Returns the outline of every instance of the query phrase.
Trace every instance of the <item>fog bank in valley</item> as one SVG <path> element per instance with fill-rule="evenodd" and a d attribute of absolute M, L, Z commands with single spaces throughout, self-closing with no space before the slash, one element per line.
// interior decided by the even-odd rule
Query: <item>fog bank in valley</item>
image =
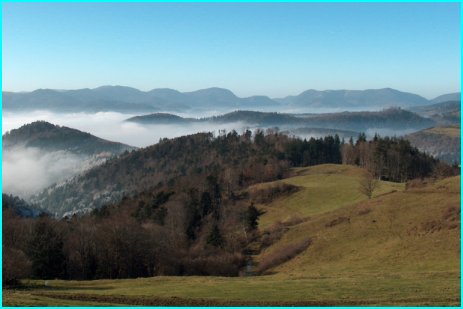
<path fill-rule="evenodd" d="M 59 114 L 48 112 L 30 112 L 28 113 L 4 113 L 2 120 L 2 134 L 13 129 L 19 128 L 23 125 L 39 120 L 43 120 L 57 125 L 70 127 L 93 134 L 98 137 L 138 147 L 145 147 L 157 143 L 160 138 L 171 138 L 198 132 L 217 132 L 224 129 L 228 131 L 235 129 L 239 131 L 244 130 L 245 125 L 241 123 L 236 123 L 221 125 L 217 125 L 206 123 L 200 123 L 183 126 L 175 125 L 143 125 L 123 121 L 135 115 L 112 112 L 103 112 L 92 114 L 83 113 Z M 2 164 L 3 170 L 2 178 L 3 184 L 3 192 L 16 195 L 26 199 L 32 195 L 41 191 L 51 185 L 65 180 L 88 168 L 92 165 L 103 162 L 84 156 L 80 156 L 64 151 L 46 152 L 36 148 L 17 147 L 13 149 L 3 150 Z"/>
<path fill-rule="evenodd" d="M 124 120 L 137 115 L 114 112 L 82 113 L 55 113 L 44 111 L 23 113 L 4 113 L 2 117 L 2 134 L 26 124 L 39 120 L 43 120 L 61 126 L 65 126 L 89 133 L 101 138 L 126 144 L 131 146 L 144 147 L 155 144 L 162 138 L 171 138 L 201 132 L 213 132 L 217 135 L 219 130 L 243 132 L 249 125 L 242 122 L 221 124 L 202 122 L 179 125 L 144 125 L 133 122 L 128 122 Z M 34 148 L 16 148 L 3 151 L 3 158 L 2 162 L 3 170 L 3 192 L 18 195 L 25 198 L 44 189 L 54 183 L 60 182 L 91 166 L 103 162 L 87 157 L 80 156 L 64 151 L 47 152 Z M 407 130 L 403 132 L 385 129 L 369 129 L 366 133 L 368 137 L 372 138 L 376 132 L 381 135 L 398 136 L 412 132 L 414 130 Z M 180 114 L 179 116 L 196 118 L 214 115 L 214 111 L 210 111 L 208 115 L 194 115 Z M 301 133 L 301 138 L 320 137 L 315 134 L 306 135 Z"/>
<path fill-rule="evenodd" d="M 71 176 L 77 173 L 85 166 L 84 163 L 85 158 L 65 151 L 44 152 L 36 148 L 28 148 L 19 147 L 9 150 L 3 151 L 2 158 L 2 187 L 3 193 L 13 194 L 26 199 L 32 195 L 39 192 L 54 183 L 62 181 Z"/>
<path fill-rule="evenodd" d="M 224 129 L 228 131 L 234 129 L 240 132 L 246 128 L 245 124 L 239 122 L 235 123 L 225 124 L 197 123 L 183 126 L 177 125 L 142 125 L 131 122 L 125 122 L 124 120 L 137 115 L 114 112 L 100 112 L 92 114 L 86 113 L 71 113 L 67 114 L 55 113 L 44 111 L 36 111 L 38 112 L 18 113 L 3 113 L 2 134 L 13 129 L 18 128 L 23 125 L 39 120 L 43 120 L 61 126 L 65 126 L 89 133 L 101 138 L 126 144 L 138 147 L 145 147 L 157 143 L 160 138 L 172 138 L 184 135 L 200 132 L 217 132 Z M 177 114 L 183 117 L 203 117 L 203 115 L 193 115 Z M 210 115 L 216 115 L 211 110 Z"/>

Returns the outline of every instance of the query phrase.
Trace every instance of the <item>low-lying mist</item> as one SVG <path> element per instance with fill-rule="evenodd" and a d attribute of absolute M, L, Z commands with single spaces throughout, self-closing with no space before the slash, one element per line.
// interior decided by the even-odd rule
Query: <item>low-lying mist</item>
<path fill-rule="evenodd" d="M 2 174 L 3 192 L 19 196 L 27 199 L 30 196 L 41 191 L 54 183 L 62 181 L 78 173 L 84 166 L 85 157 L 74 154 L 64 151 L 44 152 L 36 148 L 32 148 L 16 147 L 16 148 L 4 151 L 2 155 L 2 166 L 3 170 Z"/>
<path fill-rule="evenodd" d="M 39 120 L 44 120 L 56 125 L 65 126 L 89 133 L 101 138 L 126 144 L 131 146 L 144 147 L 155 144 L 162 138 L 171 138 L 201 132 L 213 132 L 217 134 L 219 130 L 231 131 L 233 129 L 240 133 L 249 127 L 247 123 L 240 122 L 221 124 L 202 122 L 181 125 L 177 124 L 167 125 L 144 125 L 132 122 L 128 122 L 124 120 L 137 115 L 114 112 L 82 113 L 56 113 L 44 111 L 21 113 L 4 113 L 2 117 L 2 134 L 26 124 Z M 17 148 L 13 150 L 3 150 L 3 158 L 2 162 L 3 170 L 3 192 L 17 195 L 26 198 L 38 192 L 55 183 L 60 182 L 70 177 L 94 164 L 102 162 L 90 162 L 88 157 L 79 156 L 65 151 L 45 152 L 36 148 Z M 385 129 L 370 129 L 365 132 L 371 139 L 376 132 L 383 136 L 398 136 L 410 133 L 415 130 L 408 130 L 401 132 Z M 192 115 L 181 114 L 178 116 L 198 118 L 213 115 L 213 111 L 208 115 Z M 320 137 L 316 134 L 300 134 L 301 138 Z"/>
<path fill-rule="evenodd" d="M 240 131 L 245 130 L 245 123 L 232 123 L 218 126 L 210 123 L 198 123 L 181 126 L 177 125 L 141 125 L 136 123 L 123 121 L 135 115 L 112 112 L 104 112 L 92 114 L 83 113 L 59 114 L 48 112 L 32 112 L 28 113 L 3 113 L 2 134 L 13 129 L 19 128 L 23 125 L 39 120 L 47 121 L 53 124 L 74 128 L 111 141 L 115 141 L 138 147 L 145 147 L 157 143 L 160 138 L 172 138 L 198 132 L 218 132 L 218 130 L 225 130 L 229 131 L 233 129 Z M 2 192 L 17 195 L 26 199 L 53 184 L 71 177 L 95 164 L 99 163 L 86 156 L 81 156 L 64 151 L 46 152 L 37 148 L 17 147 L 13 149 L 3 150 L 2 164 L 3 170 L 2 178 L 3 184 Z"/>
<path fill-rule="evenodd" d="M 113 112 L 100 112 L 92 114 L 86 113 L 73 113 L 67 114 L 55 113 L 44 111 L 36 111 L 38 112 L 18 113 L 4 113 L 3 116 L 2 134 L 13 129 L 18 128 L 23 125 L 39 120 L 43 120 L 56 125 L 65 126 L 89 133 L 101 138 L 126 144 L 138 147 L 145 147 L 157 143 L 160 138 L 172 138 L 184 135 L 200 132 L 218 132 L 218 130 L 225 130 L 229 131 L 234 129 L 240 132 L 248 126 L 241 122 L 222 124 L 219 125 L 210 123 L 197 123 L 180 126 L 181 125 L 142 125 L 131 122 L 125 122 L 126 119 L 138 115 Z M 200 117 L 197 115 L 187 115 L 179 114 L 179 116 L 186 117 Z"/>

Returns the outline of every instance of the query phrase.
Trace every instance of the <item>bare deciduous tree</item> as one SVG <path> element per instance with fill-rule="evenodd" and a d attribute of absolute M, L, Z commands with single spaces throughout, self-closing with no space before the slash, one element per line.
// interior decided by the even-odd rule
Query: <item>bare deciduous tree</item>
<path fill-rule="evenodd" d="M 364 176 L 360 179 L 359 186 L 359 191 L 370 199 L 371 199 L 372 196 L 374 192 L 379 186 L 379 181 L 370 173 L 368 172 L 364 174 Z"/>

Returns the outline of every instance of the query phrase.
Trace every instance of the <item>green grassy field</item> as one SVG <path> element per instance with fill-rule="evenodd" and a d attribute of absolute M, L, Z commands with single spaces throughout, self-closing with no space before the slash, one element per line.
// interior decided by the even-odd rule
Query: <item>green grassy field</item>
<path fill-rule="evenodd" d="M 266 205 L 257 205 L 268 212 L 262 217 L 262 230 L 270 229 L 277 222 L 296 216 L 305 219 L 285 226 L 284 234 L 254 258 L 260 263 L 296 242 L 310 238 L 311 243 L 309 247 L 292 258 L 267 269 L 263 275 L 231 278 L 217 277 L 162 277 L 122 280 L 71 281 L 51 280 L 45 286 L 44 281 L 24 280 L 24 288 L 16 290 L 3 290 L 3 306 L 90 306 L 99 305 L 226 306 L 243 305 L 247 306 L 272 305 L 320 306 L 333 305 L 453 306 L 460 306 L 460 177 L 453 177 L 425 185 L 420 185 L 405 190 L 405 185 L 383 182 L 371 201 L 358 193 L 358 181 L 363 171 L 355 167 L 335 165 L 322 165 L 314 167 L 294 170 L 294 176 L 281 181 L 302 187 L 298 192 L 277 199 Z M 265 187 L 272 184 L 259 184 Z"/>
<path fill-rule="evenodd" d="M 293 170 L 294 176 L 283 180 L 271 183 L 256 185 L 259 187 L 269 186 L 279 182 L 282 182 L 300 187 L 299 191 L 289 196 L 278 199 L 268 205 L 256 205 L 267 212 L 261 218 L 259 223 L 261 228 L 265 228 L 278 221 L 286 221 L 296 218 L 302 219 L 311 216 L 323 213 L 356 203 L 367 200 L 366 196 L 361 194 L 359 190 L 359 182 L 365 171 L 354 166 L 344 165 L 325 164 L 317 166 L 305 168 L 297 168 Z M 400 191 L 404 189 L 404 184 L 381 181 L 378 189 L 374 192 L 374 196 L 380 195 L 394 191 Z"/>

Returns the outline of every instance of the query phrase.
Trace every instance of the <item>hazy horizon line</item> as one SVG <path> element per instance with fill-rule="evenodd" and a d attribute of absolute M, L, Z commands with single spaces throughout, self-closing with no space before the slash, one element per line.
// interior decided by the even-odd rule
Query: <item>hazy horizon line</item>
<path fill-rule="evenodd" d="M 389 87 L 375 88 L 353 89 L 342 88 L 334 89 L 325 89 L 321 90 L 313 88 L 309 88 L 300 92 L 296 94 L 289 94 L 285 96 L 274 97 L 264 94 L 255 94 L 248 96 L 241 96 L 236 94 L 236 92 L 228 88 L 216 86 L 201 88 L 194 90 L 181 90 L 169 87 L 161 87 L 148 89 L 146 90 L 131 86 L 115 84 L 112 85 L 108 84 L 103 85 L 91 88 L 91 87 L 74 88 L 70 89 L 44 88 L 36 88 L 32 90 L 21 90 L 17 91 L 11 90 L 2 90 L 2 92 L 19 93 L 29 93 L 40 90 L 50 90 L 59 92 L 62 91 L 92 90 L 93 90 L 105 87 L 117 87 L 134 89 L 145 93 L 156 90 L 171 90 L 176 91 L 180 93 L 188 93 L 200 91 L 204 90 L 217 89 L 226 90 L 232 92 L 236 97 L 241 98 L 246 98 L 258 96 L 263 96 L 267 97 L 271 99 L 281 99 L 292 96 L 297 96 L 307 91 L 329 92 L 330 91 L 357 91 L 380 90 L 390 89 L 404 93 L 408 93 L 418 95 L 428 100 L 431 100 L 440 96 L 450 94 L 457 93 L 461 93 L 461 88 L 455 91 L 442 93 L 436 96 L 431 97 L 422 95 L 416 92 L 401 90 L 395 88 Z"/>

